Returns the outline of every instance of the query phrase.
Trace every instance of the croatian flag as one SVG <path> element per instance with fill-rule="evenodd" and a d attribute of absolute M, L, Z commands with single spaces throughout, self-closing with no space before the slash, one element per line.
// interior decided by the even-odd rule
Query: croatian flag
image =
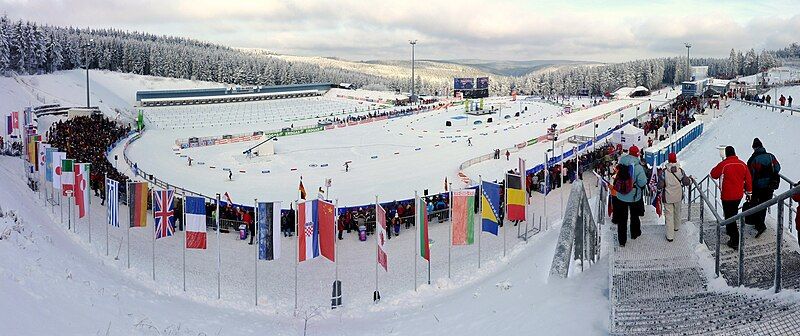
<path fill-rule="evenodd" d="M 206 210 L 204 198 L 199 197 L 189 196 L 185 196 L 185 209 L 186 247 L 188 249 L 206 249 Z"/>
<path fill-rule="evenodd" d="M 298 261 L 301 262 L 315 258 L 321 255 L 330 260 L 335 262 L 335 248 L 334 241 L 335 237 L 334 214 L 334 208 L 333 204 L 319 200 L 310 200 L 302 203 L 298 204 Z"/>

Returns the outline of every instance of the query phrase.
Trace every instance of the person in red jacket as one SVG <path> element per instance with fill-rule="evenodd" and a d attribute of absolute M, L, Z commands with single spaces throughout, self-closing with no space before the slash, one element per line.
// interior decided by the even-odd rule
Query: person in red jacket
<path fill-rule="evenodd" d="M 796 212 L 795 224 L 798 231 L 800 231 L 800 193 L 797 193 L 793 195 L 792 199 L 797 202 L 799 203 Z M 798 235 L 798 242 L 800 245 L 800 235 Z"/>
<path fill-rule="evenodd" d="M 725 218 L 730 218 L 738 214 L 739 205 L 746 191 L 749 200 L 752 189 L 752 179 L 747 165 L 738 158 L 732 145 L 725 148 L 726 158 L 713 168 L 710 173 L 711 178 L 721 180 L 721 201 Z M 726 233 L 729 235 L 730 239 L 727 245 L 734 249 L 738 249 L 739 234 L 736 222 L 726 225 Z"/>
<path fill-rule="evenodd" d="M 253 242 L 255 234 L 255 225 L 250 214 L 247 210 L 243 210 L 242 217 L 242 222 L 244 222 L 246 226 L 250 236 L 249 245 L 253 245 Z"/>

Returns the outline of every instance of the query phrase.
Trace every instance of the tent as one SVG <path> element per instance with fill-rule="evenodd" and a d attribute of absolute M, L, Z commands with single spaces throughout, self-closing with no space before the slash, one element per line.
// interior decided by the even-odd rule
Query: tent
<path fill-rule="evenodd" d="M 643 130 L 634 126 L 630 124 L 625 124 L 622 128 L 617 130 L 613 132 L 612 136 L 611 141 L 614 145 L 620 144 L 626 149 L 633 145 L 635 145 L 640 148 L 644 148 L 647 142 L 647 138 L 644 134 Z"/>
<path fill-rule="evenodd" d="M 650 95 L 650 91 L 646 88 L 642 86 L 638 86 L 629 93 L 630 98 L 631 97 L 639 97 L 646 96 Z"/>

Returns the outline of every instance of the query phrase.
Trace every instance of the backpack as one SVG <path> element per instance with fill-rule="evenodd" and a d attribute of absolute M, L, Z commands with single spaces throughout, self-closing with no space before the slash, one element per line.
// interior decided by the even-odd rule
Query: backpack
<path fill-rule="evenodd" d="M 618 193 L 622 194 L 626 194 L 630 193 L 633 189 L 634 185 L 632 175 L 633 166 L 630 165 L 618 164 L 616 168 L 617 173 L 614 179 L 613 187 Z"/>

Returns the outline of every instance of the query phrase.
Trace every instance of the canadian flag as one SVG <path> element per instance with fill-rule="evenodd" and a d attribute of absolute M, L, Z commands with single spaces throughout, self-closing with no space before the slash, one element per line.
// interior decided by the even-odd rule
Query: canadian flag
<path fill-rule="evenodd" d="M 90 190 L 89 184 L 90 180 L 90 163 L 79 163 L 75 165 L 75 180 L 74 187 L 75 203 L 78 209 L 78 214 L 79 218 L 83 218 L 86 216 L 89 204 Z"/>
<path fill-rule="evenodd" d="M 385 251 L 385 246 L 387 235 L 386 213 L 383 207 L 379 203 L 376 207 L 376 219 L 378 223 L 376 233 L 377 247 L 377 262 L 383 267 L 385 271 L 388 271 L 388 259 L 387 255 Z"/>

